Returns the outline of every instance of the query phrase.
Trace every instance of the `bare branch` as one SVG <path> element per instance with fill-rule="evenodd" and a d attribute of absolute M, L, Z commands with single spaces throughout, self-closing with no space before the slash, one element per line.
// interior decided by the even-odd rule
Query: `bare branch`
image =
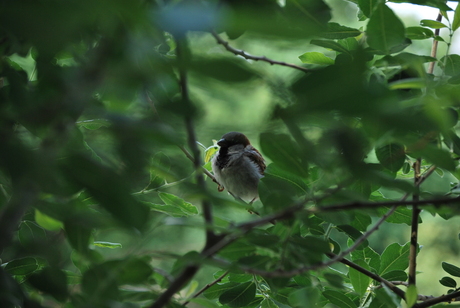
<path fill-rule="evenodd" d="M 434 58 L 436 58 L 438 46 L 438 42 L 435 38 L 433 41 L 432 48 L 430 56 Z M 429 66 L 428 71 L 429 74 L 433 74 L 434 70 L 434 67 L 436 62 L 430 62 Z M 442 15 L 440 11 L 436 20 L 439 22 L 443 21 L 442 20 Z M 439 36 L 440 32 L 440 29 L 435 29 L 434 37 Z"/>
<path fill-rule="evenodd" d="M 243 50 L 240 50 L 233 47 L 226 41 L 221 37 L 214 31 L 211 31 L 212 36 L 216 39 L 217 43 L 222 45 L 226 48 L 225 49 L 231 52 L 236 55 L 242 56 L 246 59 L 257 61 L 261 61 L 269 63 L 272 65 L 278 65 L 288 67 L 305 72 L 310 72 L 311 70 L 307 68 L 303 67 L 297 65 L 284 62 L 273 60 L 264 56 L 256 56 L 249 54 Z"/>

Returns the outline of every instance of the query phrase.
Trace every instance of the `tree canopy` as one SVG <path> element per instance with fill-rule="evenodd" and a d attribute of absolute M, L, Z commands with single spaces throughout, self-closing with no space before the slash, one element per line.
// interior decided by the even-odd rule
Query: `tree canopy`
<path fill-rule="evenodd" d="M 429 282 L 444 287 L 443 295 L 419 288 L 417 258 L 426 253 L 439 254 L 433 246 L 420 247 L 419 230 L 426 228 L 420 213 L 441 217 L 446 223 L 459 215 L 460 101 L 460 55 L 450 53 L 453 35 L 460 27 L 460 7 L 442 0 L 395 1 L 440 9 L 432 20 L 420 20 L 420 26 L 407 26 L 385 1 L 247 0 L 156 1 L 152 0 L 76 0 L 1 1 L 0 8 L 0 306 L 29 308 L 138 307 L 294 307 L 431 307 L 460 298 L 460 263 L 443 262 L 438 265 L 444 277 Z M 218 191 L 209 162 L 218 149 L 215 141 L 228 131 L 243 131 L 264 156 L 268 166 L 259 186 L 260 201 L 248 205 Z M 383 247 L 371 244 L 370 237 L 397 225 L 410 226 L 402 244 L 395 240 Z M 411 49 L 415 42 L 426 42 L 427 49 Z M 354 12 L 353 19 L 337 19 L 344 12 Z M 451 242 L 458 241 L 458 236 L 448 235 Z"/>

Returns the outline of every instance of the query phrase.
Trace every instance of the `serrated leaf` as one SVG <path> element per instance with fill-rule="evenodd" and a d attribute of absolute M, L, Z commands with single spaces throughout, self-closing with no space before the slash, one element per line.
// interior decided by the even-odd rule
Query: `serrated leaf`
<path fill-rule="evenodd" d="M 439 29 L 448 27 L 444 24 L 438 21 L 432 20 L 424 19 L 420 21 L 420 25 L 424 27 L 428 27 L 434 29 Z"/>
<path fill-rule="evenodd" d="M 446 262 L 442 262 L 442 267 L 445 271 L 451 275 L 456 277 L 460 277 L 460 268 L 456 266 Z"/>
<path fill-rule="evenodd" d="M 367 41 L 370 47 L 383 52 L 389 55 L 394 48 L 404 43 L 406 38 L 405 35 L 405 29 L 404 25 L 391 9 L 382 3 L 377 6 L 368 23 L 366 32 L 368 36 Z"/>
<path fill-rule="evenodd" d="M 353 268 L 349 268 L 349 272 L 348 274 L 352 285 L 354 290 L 360 295 L 362 296 L 366 293 L 371 281 L 370 277 L 358 271 Z M 354 263 L 367 270 L 370 270 L 369 265 L 363 260 L 354 260 Z"/>
<path fill-rule="evenodd" d="M 95 241 L 93 244 L 98 247 L 114 249 L 117 248 L 122 248 L 122 244 L 120 243 L 116 243 L 101 241 Z"/>
<path fill-rule="evenodd" d="M 194 216 L 194 215 L 198 214 L 198 209 L 192 204 L 186 201 L 175 195 L 169 193 L 165 193 L 161 192 L 159 196 L 161 199 L 166 205 L 180 209 L 184 214 L 184 216 Z"/>
<path fill-rule="evenodd" d="M 453 278 L 449 277 L 445 276 L 447 277 L 444 277 L 440 280 L 439 281 L 442 285 L 451 288 L 457 288 L 457 284 L 455 280 Z"/>
<path fill-rule="evenodd" d="M 308 52 L 303 54 L 298 58 L 304 63 L 311 64 L 326 65 L 330 65 L 334 64 L 334 60 L 333 59 L 328 57 L 321 53 L 317 52 Z"/>
<path fill-rule="evenodd" d="M 26 258 L 17 259 L 10 261 L 6 264 L 4 269 L 10 274 L 13 275 L 27 275 L 32 273 L 37 270 L 39 266 L 36 259 L 31 257 L 24 257 Z"/>
<path fill-rule="evenodd" d="M 405 150 L 404 146 L 396 143 L 392 143 L 376 148 L 375 151 L 377 158 L 382 165 L 383 166 L 393 172 L 397 171 L 403 166 L 405 159 Z"/>
<path fill-rule="evenodd" d="M 333 304 L 339 307 L 344 308 L 355 308 L 357 307 L 355 303 L 343 293 L 333 290 L 327 290 L 322 293 L 324 297 L 325 297 Z"/>
<path fill-rule="evenodd" d="M 256 285 L 252 282 L 245 282 L 247 283 L 240 284 L 228 290 L 219 296 L 219 302 L 224 305 L 231 307 L 244 307 L 251 303 L 255 297 L 256 291 Z"/>

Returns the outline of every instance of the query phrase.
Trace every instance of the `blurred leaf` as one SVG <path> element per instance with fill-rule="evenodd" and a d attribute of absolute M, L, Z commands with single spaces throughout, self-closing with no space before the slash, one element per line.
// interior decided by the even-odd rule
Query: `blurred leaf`
<path fill-rule="evenodd" d="M 80 221 L 68 220 L 64 222 L 64 229 L 66 233 L 67 238 L 70 244 L 73 248 L 79 252 L 84 254 L 88 253 L 91 235 L 93 230 L 86 225 Z"/>
<path fill-rule="evenodd" d="M 61 270 L 53 267 L 46 267 L 41 271 L 37 273 L 32 274 L 29 278 L 29 283 L 39 290 L 43 292 L 47 293 L 51 295 L 59 301 L 65 301 L 69 294 L 67 287 L 67 277 L 65 273 Z"/>
<path fill-rule="evenodd" d="M 444 24 L 438 21 L 432 20 L 424 19 L 420 21 L 420 25 L 424 27 L 428 27 L 434 29 L 439 29 L 448 27 Z"/>
<path fill-rule="evenodd" d="M 219 149 L 218 145 L 216 140 L 213 140 L 213 145 L 207 148 L 206 148 L 205 152 L 205 156 L 204 161 L 206 163 L 210 162 L 212 158 Z"/>
<path fill-rule="evenodd" d="M 377 157 L 381 164 L 385 167 L 391 171 L 396 172 L 401 168 L 404 163 L 405 159 L 405 150 L 403 145 L 392 143 L 393 144 L 388 144 L 375 149 Z"/>
<path fill-rule="evenodd" d="M 77 126 L 81 126 L 85 128 L 90 130 L 94 130 L 98 129 L 102 127 L 108 127 L 112 124 L 106 119 L 93 119 L 89 120 L 86 120 L 78 121 L 75 123 Z"/>
<path fill-rule="evenodd" d="M 251 70 L 246 61 L 242 59 L 234 57 L 232 58 L 202 58 L 195 56 L 193 61 L 191 64 L 191 68 L 193 71 L 202 75 L 202 77 L 208 77 L 216 79 L 226 83 L 235 82 L 247 82 L 250 78 L 258 77 L 255 71 Z"/>
<path fill-rule="evenodd" d="M 64 227 L 62 222 L 51 217 L 43 213 L 36 209 L 35 212 L 35 219 L 36 223 L 45 229 L 51 231 L 55 231 L 59 230 Z"/>
<path fill-rule="evenodd" d="M 452 54 L 453 55 L 448 55 L 443 57 L 439 60 L 438 65 L 442 66 L 444 69 L 444 73 L 449 76 L 455 76 L 459 74 L 460 72 L 460 55 Z"/>
<path fill-rule="evenodd" d="M 456 266 L 446 262 L 442 262 L 442 267 L 445 271 L 451 275 L 456 277 L 460 277 L 460 268 Z"/>
<path fill-rule="evenodd" d="M 99 201 L 101 206 L 114 215 L 115 218 L 129 226 L 134 227 L 142 230 L 148 219 L 149 208 L 132 197 L 124 180 L 118 175 L 108 168 L 98 164 L 81 155 L 75 155 L 69 157 L 62 163 L 61 167 L 67 176 L 76 184 L 84 187 Z"/>
<path fill-rule="evenodd" d="M 405 271 L 401 270 L 394 270 L 392 271 L 384 273 L 386 274 L 381 275 L 381 277 L 389 281 L 406 281 L 408 277 L 407 273 Z"/>
<path fill-rule="evenodd" d="M 324 273 L 324 277 L 329 284 L 334 287 L 341 289 L 345 287 L 344 284 L 344 277 L 341 275 L 336 274 L 332 273 Z"/>
<path fill-rule="evenodd" d="M 20 225 L 18 234 L 20 242 L 24 245 L 29 245 L 30 243 L 44 241 L 42 240 L 46 239 L 46 234 L 45 230 L 33 222 L 27 220 L 23 220 Z"/>
<path fill-rule="evenodd" d="M 421 78 L 408 78 L 406 79 L 400 80 L 392 82 L 388 84 L 390 90 L 405 89 L 422 89 L 426 87 L 426 83 L 425 79 Z"/>
<path fill-rule="evenodd" d="M 451 288 L 457 288 L 457 284 L 455 280 L 450 277 L 443 277 L 439 282 L 444 286 Z"/>
<path fill-rule="evenodd" d="M 225 292 L 233 288 L 238 285 L 238 284 L 234 282 L 230 282 L 228 283 L 220 284 L 216 284 L 207 289 L 203 294 L 206 298 L 211 299 L 215 299 Z"/>
<path fill-rule="evenodd" d="M 351 239 L 355 241 L 356 240 L 362 236 L 362 233 L 350 225 L 340 225 L 336 227 L 338 230 L 346 233 Z M 368 241 L 366 240 L 365 240 L 358 246 L 357 250 L 363 249 L 369 245 Z"/>
<path fill-rule="evenodd" d="M 160 192 L 158 195 L 165 204 L 171 208 L 179 209 L 183 214 L 183 216 L 193 216 L 199 213 L 196 207 L 190 203 L 172 194 Z"/>
<path fill-rule="evenodd" d="M 350 278 L 350 280 L 354 290 L 361 296 L 363 296 L 367 291 L 367 289 L 371 282 L 371 278 L 364 274 L 352 268 L 349 268 L 349 272 L 348 274 Z M 371 270 L 370 269 L 367 263 L 363 260 L 355 260 L 354 263 L 363 268 L 367 270 Z"/>
<path fill-rule="evenodd" d="M 403 224 L 411 225 L 412 219 L 412 210 L 408 208 L 402 207 L 398 207 L 396 211 L 387 219 L 387 222 L 400 224 L 405 223 Z M 390 207 L 381 207 L 378 209 L 379 215 L 383 215 L 390 210 Z M 419 222 L 421 222 L 421 218 L 419 218 Z"/>
<path fill-rule="evenodd" d="M 291 306 L 297 308 L 312 307 L 319 307 L 317 303 L 320 297 L 320 290 L 316 287 L 301 288 L 303 289 L 294 290 L 289 294 L 288 301 Z"/>
<path fill-rule="evenodd" d="M 352 226 L 358 230 L 363 232 L 366 231 L 367 227 L 372 223 L 372 219 L 371 218 L 368 214 L 357 212 L 356 212 L 353 214 L 354 218 L 352 222 L 351 221 L 351 226 Z"/>
<path fill-rule="evenodd" d="M 406 28 L 406 35 L 409 39 L 416 40 L 420 40 L 424 39 L 433 38 L 434 36 L 434 34 L 432 30 L 422 27 L 410 27 Z"/>
<path fill-rule="evenodd" d="M 329 39 L 342 39 L 350 37 L 355 37 L 361 35 L 361 31 L 357 29 L 344 26 L 334 22 L 329 22 L 327 25 L 328 30 L 327 31 L 322 33 L 320 36 Z"/>
<path fill-rule="evenodd" d="M 441 168 L 451 171 L 455 170 L 456 166 L 456 162 L 452 158 L 450 153 L 442 149 L 432 146 L 427 146 L 420 150 L 415 151 L 411 152 L 411 155 L 420 156 L 424 158 L 431 163 L 432 163 Z"/>
<path fill-rule="evenodd" d="M 460 26 L 460 9 L 458 5 L 455 10 L 454 17 L 452 23 L 452 31 L 456 31 Z"/>
<path fill-rule="evenodd" d="M 263 154 L 269 157 L 273 162 L 277 164 L 283 169 L 301 177 L 308 177 L 308 164 L 301 155 L 298 145 L 293 142 L 289 135 L 268 133 L 262 133 L 260 136 L 260 144 Z"/>
<path fill-rule="evenodd" d="M 96 241 L 92 243 L 98 247 L 114 249 L 117 248 L 122 248 L 122 244 L 118 243 L 114 243 L 101 241 Z"/>
<path fill-rule="evenodd" d="M 333 50 L 338 52 L 347 53 L 350 51 L 347 49 L 342 45 L 334 41 L 326 40 L 311 40 L 310 43 L 311 44 L 315 45 L 329 49 Z"/>
<path fill-rule="evenodd" d="M 328 57 L 321 53 L 317 52 L 308 52 L 303 54 L 298 58 L 304 63 L 310 64 L 329 65 L 334 64 L 334 60 Z"/>
<path fill-rule="evenodd" d="M 395 15 L 393 11 L 384 4 L 382 3 L 377 6 L 368 23 L 366 32 L 368 36 L 367 40 L 370 47 L 374 48 L 383 52 L 388 55 L 393 48 L 403 43 L 405 39 L 405 27 L 399 18 Z"/>
<path fill-rule="evenodd" d="M 405 299 L 408 307 L 412 307 L 417 301 L 418 297 L 417 287 L 414 285 L 409 285 L 406 291 L 405 295 Z"/>
<path fill-rule="evenodd" d="M 332 304 L 339 306 L 337 307 L 346 308 L 357 308 L 356 304 L 352 303 L 354 302 L 344 294 L 340 292 L 333 290 L 327 290 L 322 293 Z"/>
<path fill-rule="evenodd" d="M 239 241 L 231 243 L 224 248 L 219 251 L 219 255 L 223 257 L 231 260 L 235 260 L 240 258 L 246 256 L 255 251 L 255 249 L 254 245 L 247 244 L 243 242 Z"/>
<path fill-rule="evenodd" d="M 224 305 L 231 307 L 246 307 L 255 297 L 256 289 L 256 285 L 252 282 L 245 282 L 247 283 L 240 284 L 226 291 L 219 296 L 219 302 Z"/>
<path fill-rule="evenodd" d="M 5 271 L 12 275 L 28 275 L 36 271 L 39 267 L 39 266 L 36 259 L 32 257 L 24 257 L 26 258 L 16 259 L 8 262 L 4 267 Z"/>

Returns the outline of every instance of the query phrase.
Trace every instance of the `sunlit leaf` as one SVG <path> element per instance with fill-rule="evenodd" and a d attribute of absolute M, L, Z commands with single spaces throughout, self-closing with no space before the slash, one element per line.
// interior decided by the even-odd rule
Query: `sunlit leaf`
<path fill-rule="evenodd" d="M 317 52 L 308 52 L 303 54 L 298 58 L 303 62 L 301 63 L 313 64 L 326 65 L 330 65 L 334 63 L 334 60 L 328 57 L 321 53 Z"/>
<path fill-rule="evenodd" d="M 420 21 L 420 25 L 424 27 L 428 27 L 434 29 L 439 29 L 448 27 L 444 24 L 438 21 L 432 20 L 424 19 Z"/>

